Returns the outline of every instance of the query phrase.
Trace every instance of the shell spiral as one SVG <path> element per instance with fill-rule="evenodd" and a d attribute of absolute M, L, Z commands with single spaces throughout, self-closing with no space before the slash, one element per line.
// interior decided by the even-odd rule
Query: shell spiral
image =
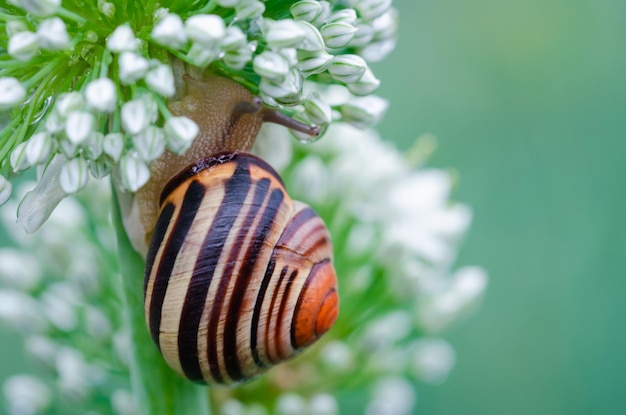
<path fill-rule="evenodd" d="M 328 232 L 323 222 L 308 205 L 290 199 L 278 174 L 264 161 L 250 154 L 233 152 L 217 154 L 198 161 L 175 176 L 164 188 L 160 200 L 160 212 L 148 250 L 144 283 L 146 320 L 152 337 L 168 364 L 180 374 L 196 382 L 215 383 L 234 383 L 256 376 L 275 364 L 295 355 L 330 329 L 338 314 L 337 280 L 332 262 L 332 248 Z"/>

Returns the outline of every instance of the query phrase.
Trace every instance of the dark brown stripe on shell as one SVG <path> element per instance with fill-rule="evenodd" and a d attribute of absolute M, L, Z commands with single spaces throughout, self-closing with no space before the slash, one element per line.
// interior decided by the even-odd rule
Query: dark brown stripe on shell
<path fill-rule="evenodd" d="M 257 346 L 258 332 L 258 325 L 262 307 L 266 292 L 275 270 L 275 257 L 273 255 L 269 262 L 260 287 L 257 297 L 252 318 L 251 327 L 250 347 L 252 352 L 252 356 L 256 365 L 259 367 L 265 367 L 268 365 L 260 359 Z"/>
<path fill-rule="evenodd" d="M 265 349 L 268 361 L 272 363 L 276 363 L 278 361 L 271 358 L 270 345 L 270 328 L 272 320 L 273 313 L 272 312 L 275 308 L 276 301 L 279 294 L 281 285 L 284 278 L 288 271 L 288 266 L 284 266 L 281 271 L 280 276 L 277 282 L 268 311 L 267 316 L 267 320 L 265 334 Z M 281 324 L 278 320 L 276 324 Z"/>
<path fill-rule="evenodd" d="M 250 186 L 249 172 L 245 166 L 238 165 L 232 177 L 224 183 L 225 193 L 222 201 L 207 233 L 194 267 L 181 315 L 178 341 L 180 362 L 183 371 L 188 378 L 195 381 L 202 381 L 203 377 L 198 358 L 198 332 L 210 285 L 225 243 L 248 193 Z M 215 341 L 217 340 L 217 326 L 227 283 L 227 278 L 222 277 L 219 281 L 218 289 L 212 305 L 207 335 L 207 348 L 212 376 L 218 382 L 222 382 L 223 378 L 219 370 Z"/>
<path fill-rule="evenodd" d="M 288 355 L 282 348 L 283 343 L 282 340 L 282 329 L 284 325 L 281 323 L 284 321 L 285 309 L 289 301 L 289 296 L 292 285 L 294 280 L 298 274 L 298 270 L 296 269 L 292 271 L 292 272 L 286 284 L 284 292 L 280 302 L 280 305 L 277 316 L 277 323 L 275 332 L 275 336 L 277 345 L 277 354 L 280 359 L 285 359 Z"/>
<path fill-rule="evenodd" d="M 171 274 L 182 245 L 188 233 L 205 193 L 205 187 L 196 181 L 192 181 L 189 186 L 184 196 L 181 208 L 178 212 L 175 223 L 169 235 L 166 245 L 162 251 L 156 273 L 151 294 L 150 311 L 150 331 L 153 339 L 158 346 L 159 344 L 159 339 L 162 309 L 163 302 L 165 297 Z M 152 244 L 157 242 L 153 239 Z"/>
<path fill-rule="evenodd" d="M 307 207 L 302 210 L 292 217 L 290 221 L 283 231 L 280 238 L 276 245 L 278 247 L 283 246 L 287 246 L 293 237 L 299 230 L 303 226 L 310 220 L 315 219 L 318 215 L 309 207 Z"/>
<path fill-rule="evenodd" d="M 144 301 L 145 301 L 148 293 L 146 291 L 156 255 L 162 243 L 168 228 L 173 214 L 175 210 L 175 206 L 171 203 L 167 203 L 162 209 L 154 230 L 146 259 L 146 269 L 144 275 L 144 284 L 143 288 L 144 296 Z"/>
<path fill-rule="evenodd" d="M 238 322 L 241 318 L 241 309 L 257 260 L 261 251 L 264 247 L 267 236 L 270 232 L 277 213 L 284 199 L 284 195 L 280 189 L 274 189 L 264 210 L 256 229 L 252 231 L 250 244 L 246 252 L 233 292 L 226 319 L 226 326 L 230 329 L 224 333 L 224 347 L 226 370 L 231 379 L 237 381 L 244 379 L 237 356 L 237 328 Z M 262 203 L 270 184 L 268 179 L 263 179 L 259 183 L 264 182 L 264 190 L 263 197 L 259 202 L 259 208 Z M 258 208 L 249 218 L 254 219 L 257 213 Z"/>

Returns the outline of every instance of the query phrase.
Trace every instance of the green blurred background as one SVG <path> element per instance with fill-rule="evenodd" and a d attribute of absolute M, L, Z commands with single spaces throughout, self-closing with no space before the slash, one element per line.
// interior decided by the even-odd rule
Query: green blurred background
<path fill-rule="evenodd" d="M 439 387 L 420 385 L 417 413 L 435 415 L 626 414 L 626 330 L 623 322 L 626 315 L 626 214 L 624 153 L 626 148 L 626 1 L 618 0 L 394 0 L 400 12 L 400 36 L 397 50 L 384 62 L 374 65 L 377 76 L 384 81 L 379 93 L 392 101 L 389 111 L 380 128 L 382 135 L 406 149 L 421 133 L 435 133 L 440 143 L 430 165 L 456 169 L 461 176 L 454 197 L 473 206 L 475 214 L 473 226 L 459 258 L 459 265 L 480 264 L 490 272 L 490 286 L 482 309 L 477 315 L 454 328 L 447 336 L 457 349 L 458 364 L 447 382 Z M 16 336 L 2 332 L 0 336 L 3 357 L 0 362 L 0 378 L 30 365 L 20 356 Z"/>

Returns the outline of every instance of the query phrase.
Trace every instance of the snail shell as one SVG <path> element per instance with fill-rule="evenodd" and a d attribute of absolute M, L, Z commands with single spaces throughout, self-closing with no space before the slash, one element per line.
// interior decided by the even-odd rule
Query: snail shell
<path fill-rule="evenodd" d="M 267 120 L 267 115 L 252 112 L 237 98 L 222 106 L 223 118 L 218 117 L 207 126 L 212 132 L 199 145 L 210 148 L 208 156 L 198 158 L 162 185 L 164 173 L 174 170 L 186 159 L 169 155 L 152 167 L 156 179 L 142 192 L 138 192 L 139 210 L 151 216 L 158 204 L 158 220 L 134 240 L 149 239 L 144 280 L 144 301 L 146 320 L 151 335 L 169 366 L 192 381 L 208 383 L 234 383 L 252 378 L 277 363 L 290 358 L 313 343 L 332 327 L 338 313 L 337 279 L 332 262 L 332 248 L 329 234 L 323 222 L 309 206 L 288 197 L 282 180 L 272 167 L 259 158 L 243 151 L 250 147 L 262 121 Z M 232 89 L 243 88 L 231 81 L 220 78 L 204 93 L 209 100 Z M 184 108 L 181 112 L 198 122 L 206 111 L 193 111 Z M 162 190 L 157 203 L 151 200 L 156 190 Z M 201 151 L 191 150 L 191 158 Z"/>

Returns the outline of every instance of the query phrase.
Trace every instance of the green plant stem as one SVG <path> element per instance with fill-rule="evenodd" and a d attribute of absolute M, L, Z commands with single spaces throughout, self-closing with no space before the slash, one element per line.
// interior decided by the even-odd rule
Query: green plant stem
<path fill-rule="evenodd" d="M 143 287 L 144 261 L 133 248 L 125 232 L 115 188 L 113 191 L 113 219 L 118 241 L 118 257 L 120 265 L 120 286 L 125 325 L 129 328 L 131 337 L 130 366 L 132 392 L 138 406 L 137 413 L 143 415 L 210 415 L 207 386 L 200 386 L 180 377 L 171 370 L 164 361 L 148 332 L 144 318 Z"/>

